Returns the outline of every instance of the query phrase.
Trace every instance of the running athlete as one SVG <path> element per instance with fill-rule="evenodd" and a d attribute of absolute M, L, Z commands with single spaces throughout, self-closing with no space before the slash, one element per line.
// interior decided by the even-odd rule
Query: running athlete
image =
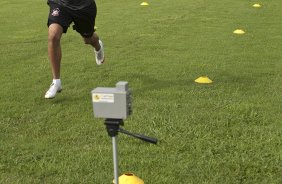
<path fill-rule="evenodd" d="M 83 39 L 85 44 L 91 45 L 94 49 L 96 60 L 97 65 L 101 65 L 105 60 L 104 55 L 103 46 L 102 42 L 94 31 L 95 21 L 97 10 L 95 0 L 48 0 L 47 3 L 49 5 L 50 9 L 48 20 L 48 54 L 52 69 L 53 80 L 51 85 L 45 95 L 45 98 L 48 99 L 54 98 L 57 93 L 62 91 L 62 87 L 60 77 L 60 67 L 62 55 L 61 50 L 61 46 L 60 41 L 63 33 L 66 33 L 68 28 L 73 21 L 74 25 L 74 29 L 81 35 Z"/>

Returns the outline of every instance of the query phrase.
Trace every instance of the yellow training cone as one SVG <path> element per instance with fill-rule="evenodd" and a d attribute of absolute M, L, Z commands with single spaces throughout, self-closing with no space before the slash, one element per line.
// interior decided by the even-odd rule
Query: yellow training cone
<path fill-rule="evenodd" d="M 204 77 L 200 77 L 195 80 L 196 83 L 207 84 L 209 84 L 213 82 L 213 81 L 206 76 L 202 76 Z"/>
<path fill-rule="evenodd" d="M 254 4 L 253 7 L 258 8 L 262 7 L 261 6 L 260 4 Z"/>
<path fill-rule="evenodd" d="M 245 31 L 241 29 L 236 29 L 236 30 L 232 32 L 235 34 L 245 34 Z"/>
<path fill-rule="evenodd" d="M 136 176 L 132 173 L 126 173 L 122 175 L 119 178 L 119 184 L 144 184 L 144 181 Z M 115 181 L 113 181 L 113 184 L 115 184 Z"/>
<path fill-rule="evenodd" d="M 147 6 L 150 5 L 146 2 L 143 2 L 139 5 L 143 6 Z"/>

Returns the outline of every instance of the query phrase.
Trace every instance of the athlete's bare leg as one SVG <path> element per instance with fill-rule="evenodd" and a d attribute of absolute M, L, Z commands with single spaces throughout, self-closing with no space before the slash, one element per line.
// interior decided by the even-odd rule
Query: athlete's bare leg
<path fill-rule="evenodd" d="M 60 68 L 62 55 L 60 41 L 62 36 L 63 30 L 63 28 L 58 24 L 52 24 L 49 26 L 48 35 L 48 54 L 52 69 L 53 79 L 60 79 Z"/>

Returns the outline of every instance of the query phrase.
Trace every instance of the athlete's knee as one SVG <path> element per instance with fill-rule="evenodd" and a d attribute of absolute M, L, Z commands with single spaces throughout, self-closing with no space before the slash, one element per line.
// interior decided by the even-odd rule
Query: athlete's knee
<path fill-rule="evenodd" d="M 94 34 L 93 32 L 91 36 L 90 33 L 87 37 L 83 36 L 82 35 L 85 44 L 91 44 L 92 45 L 98 42 L 99 38 L 97 34 L 94 32 Z"/>
<path fill-rule="evenodd" d="M 48 37 L 48 42 L 60 42 L 61 37 L 62 33 L 62 28 L 60 26 L 56 25 L 53 25 L 53 24 L 49 26 Z"/>
<path fill-rule="evenodd" d="M 89 38 L 84 37 L 83 40 L 85 44 L 92 44 L 92 40 L 90 36 Z"/>
<path fill-rule="evenodd" d="M 57 34 L 49 34 L 48 37 L 48 42 L 56 43 L 60 42 L 60 36 Z"/>

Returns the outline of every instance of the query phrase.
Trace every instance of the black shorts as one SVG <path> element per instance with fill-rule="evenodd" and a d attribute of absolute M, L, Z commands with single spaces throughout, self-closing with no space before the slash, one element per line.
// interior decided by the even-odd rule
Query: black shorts
<path fill-rule="evenodd" d="M 90 5 L 89 6 L 79 10 L 73 10 L 62 6 L 52 2 L 49 3 L 49 5 L 50 9 L 47 26 L 48 24 L 48 28 L 51 24 L 56 23 L 62 26 L 63 28 L 63 32 L 66 33 L 68 28 L 73 21 L 74 23 L 74 29 L 84 37 L 90 37 L 92 36 L 94 32 L 95 20 L 97 12 L 97 10 L 95 2 L 94 2 Z"/>

